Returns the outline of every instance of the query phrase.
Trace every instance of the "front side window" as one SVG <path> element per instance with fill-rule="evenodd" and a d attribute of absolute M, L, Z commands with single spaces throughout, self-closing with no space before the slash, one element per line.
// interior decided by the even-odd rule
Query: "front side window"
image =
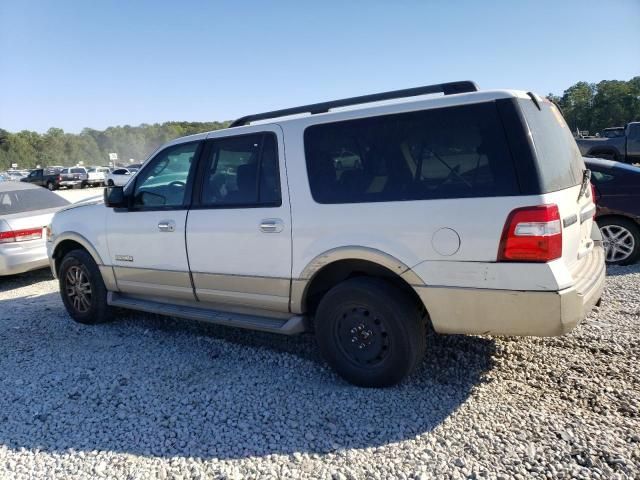
<path fill-rule="evenodd" d="M 281 200 L 276 137 L 270 133 L 259 133 L 235 137 L 231 137 L 214 140 L 203 179 L 201 203 L 207 206 L 281 206 Z"/>
<path fill-rule="evenodd" d="M 185 196 L 190 173 L 200 142 L 181 144 L 166 148 L 154 157 L 136 179 L 133 200 L 133 207 L 179 207 L 184 205 L 186 200 Z"/>
<path fill-rule="evenodd" d="M 495 104 L 483 103 L 315 125 L 307 128 L 304 135 L 306 160 L 311 191 L 314 199 L 319 203 L 355 203 L 517 195 L 519 191 L 514 166 Z"/>

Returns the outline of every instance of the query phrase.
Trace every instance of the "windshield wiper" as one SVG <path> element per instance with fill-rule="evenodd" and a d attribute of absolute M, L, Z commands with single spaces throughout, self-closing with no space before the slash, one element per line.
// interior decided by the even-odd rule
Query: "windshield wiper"
<path fill-rule="evenodd" d="M 589 169 L 585 169 L 583 173 L 582 183 L 581 186 L 577 201 L 579 201 L 586 192 L 590 182 L 591 176 L 591 172 Z"/>

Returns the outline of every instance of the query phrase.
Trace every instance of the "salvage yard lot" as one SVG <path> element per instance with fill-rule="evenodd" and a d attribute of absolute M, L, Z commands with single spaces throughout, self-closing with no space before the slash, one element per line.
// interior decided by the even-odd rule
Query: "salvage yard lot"
<path fill-rule="evenodd" d="M 572 333 L 560 338 L 503 338 L 430 335 L 426 360 L 417 373 L 398 388 L 374 390 L 351 387 L 331 372 L 320 359 L 311 335 L 289 338 L 126 312 L 115 322 L 91 327 L 75 324 L 68 318 L 57 292 L 57 284 L 46 270 L 0 280 L 0 478 L 227 478 L 445 478 L 480 477 L 497 478 L 631 478 L 640 476 L 640 267 L 610 268 L 603 305 Z"/>

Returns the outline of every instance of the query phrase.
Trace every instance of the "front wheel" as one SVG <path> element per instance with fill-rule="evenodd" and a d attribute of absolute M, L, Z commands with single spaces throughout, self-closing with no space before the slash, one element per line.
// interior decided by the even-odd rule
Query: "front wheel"
<path fill-rule="evenodd" d="M 628 265 L 636 262 L 640 256 L 640 231 L 637 224 L 625 218 L 619 217 L 603 218 L 597 221 L 602 235 L 606 254 L 606 263 L 616 265 Z"/>
<path fill-rule="evenodd" d="M 111 180 L 108 180 L 107 185 L 110 186 L 114 186 L 114 184 L 113 180 L 109 179 Z"/>
<path fill-rule="evenodd" d="M 332 288 L 322 299 L 317 309 L 315 320 L 315 332 L 320 351 L 331 367 L 348 382 L 362 387 L 387 387 L 399 383 L 417 367 L 423 358 L 426 347 L 426 325 L 417 303 L 412 296 L 382 279 L 362 277 L 347 280 Z"/>
<path fill-rule="evenodd" d="M 110 308 L 107 303 L 107 291 L 98 267 L 92 257 L 85 250 L 74 250 L 65 255 L 62 261 L 58 272 L 60 291 L 63 302 L 70 316 L 77 322 L 85 324 L 95 324 L 104 322 L 110 319 Z"/>

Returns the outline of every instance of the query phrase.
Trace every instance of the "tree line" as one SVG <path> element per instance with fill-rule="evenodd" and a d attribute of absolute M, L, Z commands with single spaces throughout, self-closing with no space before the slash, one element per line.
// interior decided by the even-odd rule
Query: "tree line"
<path fill-rule="evenodd" d="M 0 170 L 8 169 L 13 164 L 18 164 L 18 168 L 27 169 L 37 166 L 58 165 L 67 166 L 76 165 L 81 162 L 85 165 L 108 165 L 110 153 L 117 153 L 119 163 L 128 163 L 130 159 L 140 162 L 161 145 L 178 137 L 227 127 L 230 122 L 166 122 L 161 124 L 144 124 L 137 126 L 118 126 L 100 130 L 86 128 L 79 134 L 65 133 L 61 128 L 51 128 L 43 134 L 28 130 L 12 133 L 0 128 Z M 631 121 L 640 121 L 640 75 L 628 81 L 604 80 L 598 83 L 579 82 L 566 89 L 562 95 L 548 95 L 561 108 L 569 126 L 574 131 L 588 131 L 593 134 L 607 127 L 622 126 Z"/>
<path fill-rule="evenodd" d="M 118 163 L 127 164 L 131 160 L 142 162 L 147 156 L 164 143 L 182 136 L 225 128 L 229 122 L 168 122 L 160 124 L 144 124 L 137 126 L 124 126 L 110 127 L 103 131 L 86 128 L 79 134 L 65 133 L 61 128 L 51 128 L 44 134 L 26 130 L 14 134 L 0 128 L 0 170 L 9 169 L 12 164 L 17 164 L 20 169 L 34 168 L 38 165 L 43 166 L 73 166 L 81 162 L 85 165 L 109 165 L 109 153 L 118 153 Z"/>
<path fill-rule="evenodd" d="M 572 131 L 588 131 L 592 135 L 608 127 L 620 127 L 632 121 L 640 121 L 640 76 L 637 76 L 628 81 L 614 80 L 604 80 L 598 83 L 579 82 L 566 89 L 561 96 L 549 94 L 549 98 L 560 107 L 567 122 Z"/>

